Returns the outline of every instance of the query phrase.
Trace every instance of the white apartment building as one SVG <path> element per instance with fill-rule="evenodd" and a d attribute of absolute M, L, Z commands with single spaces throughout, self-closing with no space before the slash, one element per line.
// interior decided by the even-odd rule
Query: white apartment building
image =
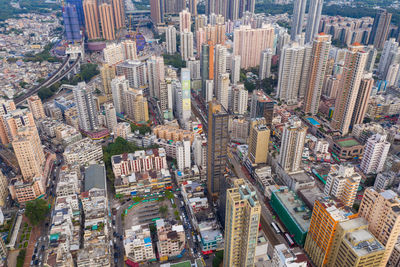
<path fill-rule="evenodd" d="M 390 143 L 386 141 L 386 135 L 376 134 L 368 139 L 364 151 L 363 159 L 362 159 L 360 167 L 362 171 L 366 174 L 373 173 L 378 173 L 382 171 L 390 148 Z"/>

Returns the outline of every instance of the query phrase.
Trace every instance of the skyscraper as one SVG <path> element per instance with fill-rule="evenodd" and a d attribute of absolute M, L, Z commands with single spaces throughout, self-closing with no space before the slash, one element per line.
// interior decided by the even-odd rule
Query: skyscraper
<path fill-rule="evenodd" d="M 7 144 L 13 141 L 17 134 L 19 129 L 27 127 L 35 126 L 36 129 L 34 118 L 31 111 L 27 109 L 17 109 L 13 110 L 2 116 L 1 121 L 1 137 L 3 144 Z M 4 137 L 3 135 L 4 132 Z"/>
<path fill-rule="evenodd" d="M 390 143 L 386 139 L 387 135 L 376 134 L 369 138 L 365 146 L 363 157 L 360 167 L 362 171 L 366 174 L 375 173 L 379 173 L 383 171 L 384 166 L 390 147 Z"/>
<path fill-rule="evenodd" d="M 46 117 L 42 103 L 41 99 L 36 95 L 33 95 L 27 99 L 28 106 L 33 116 L 36 120 L 38 120 Z"/>
<path fill-rule="evenodd" d="M 179 14 L 179 27 L 180 33 L 184 32 L 185 30 L 187 31 L 191 31 L 191 13 L 187 10 L 189 9 L 183 9 Z"/>
<path fill-rule="evenodd" d="M 214 45 L 204 44 L 201 46 L 202 50 L 200 62 L 201 73 L 202 83 L 202 95 L 203 99 L 206 99 L 206 81 L 209 80 L 213 80 L 214 78 Z"/>
<path fill-rule="evenodd" d="M 85 24 L 85 19 L 83 7 L 83 0 L 66 0 L 66 3 L 72 5 L 74 5 L 76 9 L 78 17 L 79 27 L 82 28 Z"/>
<path fill-rule="evenodd" d="M 125 76 L 125 78 L 129 80 L 129 84 L 130 88 L 143 89 L 148 87 L 148 80 L 147 67 L 146 63 L 139 60 L 126 60 L 116 66 L 116 74 L 119 76 Z"/>
<path fill-rule="evenodd" d="M 227 157 L 226 151 L 229 140 L 228 123 L 229 125 L 229 115 L 223 106 L 215 100 L 209 102 L 208 113 L 208 126 L 207 169 L 207 188 L 209 196 L 214 199 L 218 197 L 221 193 L 221 188 L 224 188 L 224 184 L 226 183 L 224 175 Z"/>
<path fill-rule="evenodd" d="M 111 82 L 111 88 L 112 96 L 114 107 L 117 113 L 122 114 L 123 114 L 124 110 L 124 92 L 128 90 L 129 88 L 129 81 L 124 77 L 126 76 L 116 76 Z"/>
<path fill-rule="evenodd" d="M 98 9 L 97 2 L 96 0 L 84 0 L 83 5 L 84 14 L 85 20 L 85 28 L 88 39 L 97 39 L 101 38 L 99 20 L 99 13 Z"/>
<path fill-rule="evenodd" d="M 385 267 L 389 259 L 394 247 L 398 241 L 398 238 L 400 234 L 400 200 L 397 194 L 391 190 L 389 190 L 378 192 L 372 188 L 366 188 L 359 210 L 359 216 L 364 218 L 368 221 L 369 225 L 368 229 L 386 248 L 383 258 L 380 264 L 375 266 Z"/>
<path fill-rule="evenodd" d="M 117 122 L 116 111 L 112 103 L 107 103 L 109 104 L 105 104 L 104 109 L 105 109 L 105 113 L 106 125 L 110 132 L 113 132 L 115 127 L 117 126 Z"/>
<path fill-rule="evenodd" d="M 101 24 L 101 29 L 103 38 L 107 40 L 115 40 L 115 23 L 113 7 L 110 3 L 104 2 L 98 6 Z"/>
<path fill-rule="evenodd" d="M 363 52 L 363 46 L 359 45 L 353 45 L 346 51 L 345 56 L 342 74 L 342 78 L 340 80 L 339 91 L 336 98 L 334 111 L 331 123 L 332 128 L 340 131 L 344 136 L 348 133 L 355 105 L 360 84 L 364 70 L 366 59 L 368 54 Z"/>
<path fill-rule="evenodd" d="M 261 56 L 259 70 L 259 79 L 262 80 L 266 78 L 270 78 L 271 74 L 271 66 L 272 58 L 273 54 L 272 49 L 267 49 L 261 52 Z"/>
<path fill-rule="evenodd" d="M 131 40 L 126 40 L 122 42 L 121 43 L 121 47 L 123 56 L 125 60 L 132 60 L 137 59 L 137 51 L 136 42 Z"/>
<path fill-rule="evenodd" d="M 105 63 L 109 65 L 115 65 L 122 62 L 125 59 L 124 56 L 123 50 L 122 43 L 116 44 L 118 43 L 109 43 L 103 50 L 103 55 Z"/>
<path fill-rule="evenodd" d="M 238 56 L 232 56 L 232 60 L 231 75 L 231 83 L 234 84 L 238 83 L 240 80 L 240 66 L 241 56 L 237 55 Z"/>
<path fill-rule="evenodd" d="M 157 25 L 164 22 L 164 4 L 163 6 L 164 1 L 162 0 L 150 0 L 151 15 L 150 15 L 152 22 L 156 25 Z"/>
<path fill-rule="evenodd" d="M 250 127 L 248 153 L 250 161 L 254 164 L 266 163 L 267 161 L 270 132 L 270 129 L 266 126 L 264 118 L 257 118 L 251 120 Z"/>
<path fill-rule="evenodd" d="M 294 7 L 292 19 L 291 32 L 291 40 L 295 42 L 297 35 L 301 34 L 302 32 L 304 20 L 306 4 L 308 2 L 305 0 L 295 0 L 293 6 Z"/>
<path fill-rule="evenodd" d="M 124 99 L 124 110 L 126 114 L 129 118 L 135 122 L 145 122 L 149 120 L 148 109 L 148 105 L 147 98 L 143 96 L 143 90 L 138 90 L 130 88 L 126 91 L 125 90 L 123 95 Z"/>
<path fill-rule="evenodd" d="M 236 179 L 234 182 L 234 187 L 227 190 L 226 206 L 224 259 L 223 264 L 224 267 L 239 266 L 254 266 L 258 234 L 258 229 L 261 213 L 261 206 L 257 197 L 256 191 L 253 186 L 242 179 Z"/>
<path fill-rule="evenodd" d="M 115 26 L 117 30 L 122 28 L 125 27 L 125 15 L 124 4 L 123 0 L 112 0 L 114 16 L 115 20 Z"/>
<path fill-rule="evenodd" d="M 217 99 L 220 103 L 224 105 L 225 109 L 229 108 L 223 103 L 221 101 L 218 97 L 219 91 L 218 93 L 218 89 L 220 85 L 220 75 L 225 74 L 227 69 L 226 62 L 227 50 L 225 46 L 219 44 L 215 46 L 215 57 L 214 78 L 215 80 L 214 85 L 214 89 L 216 96 L 217 94 Z M 229 83 L 228 81 L 228 85 L 229 87 Z M 229 74 L 228 77 L 229 79 Z"/>
<path fill-rule="evenodd" d="M 81 130 L 88 131 L 96 130 L 99 126 L 98 113 L 95 102 L 93 97 L 92 90 L 89 86 L 87 86 L 85 82 L 81 82 L 73 88 L 74 99 L 78 113 L 79 121 L 79 126 Z"/>
<path fill-rule="evenodd" d="M 327 63 L 330 48 L 331 44 L 331 36 L 321 33 L 314 38 L 312 51 L 311 56 L 310 69 L 308 75 L 308 82 L 307 91 L 305 96 L 304 107 L 304 112 L 316 115 L 318 111 L 320 101 Z"/>
<path fill-rule="evenodd" d="M 230 112 L 234 114 L 239 114 L 243 115 L 247 112 L 248 102 L 248 91 L 244 88 L 244 84 L 235 84 L 231 86 L 230 95 L 230 100 L 228 104 Z"/>
<path fill-rule="evenodd" d="M 289 173 L 299 171 L 304 147 L 305 139 L 307 132 L 307 127 L 303 125 L 300 119 L 296 117 L 291 117 L 288 122 L 285 126 L 282 134 L 281 143 L 281 147 L 278 161 L 281 166 L 285 171 Z"/>
<path fill-rule="evenodd" d="M 305 35 L 305 43 L 308 43 L 313 41 L 314 37 L 318 32 L 320 22 L 321 18 L 321 14 L 323 5 L 323 0 L 311 0 L 309 9 L 308 13 L 307 24 Z"/>
<path fill-rule="evenodd" d="M 336 169 L 328 174 L 324 190 L 324 194 L 327 195 L 333 196 L 340 200 L 344 205 L 351 208 L 353 206 L 354 202 L 361 179 L 361 175 L 354 171 L 354 166 L 342 164 Z"/>
<path fill-rule="evenodd" d="M 80 32 L 80 28 L 78 14 L 76 6 L 71 4 L 66 4 L 68 5 L 63 6 L 62 11 L 64 23 L 66 38 L 68 41 L 72 42 L 76 41 L 80 41 L 82 37 Z"/>
<path fill-rule="evenodd" d="M 344 206 L 341 202 L 329 197 L 323 197 L 316 199 L 313 209 L 311 220 L 304 247 L 305 250 L 312 260 L 315 265 L 319 267 L 326 266 L 333 249 L 333 242 L 338 225 L 338 223 L 349 220 L 356 217 L 358 214 L 353 214 L 349 208 Z"/>
<path fill-rule="evenodd" d="M 160 82 L 164 80 L 165 71 L 164 70 L 164 61 L 163 57 L 157 56 L 152 56 L 151 58 L 147 60 L 148 79 L 149 83 L 149 88 L 150 96 L 155 98 L 160 99 Z"/>
<path fill-rule="evenodd" d="M 234 55 L 241 55 L 241 68 L 247 69 L 251 67 L 256 67 L 260 62 L 261 51 L 268 48 L 273 48 L 274 44 L 274 28 L 269 24 L 264 25 L 260 28 L 253 29 L 249 26 L 241 26 L 234 30 L 234 40 L 233 51 Z"/>
<path fill-rule="evenodd" d="M 274 100 L 269 97 L 261 90 L 254 90 L 252 94 L 250 112 L 250 118 L 265 118 L 265 122 L 268 127 L 271 127 L 274 111 Z"/>
<path fill-rule="evenodd" d="M 166 39 L 167 53 L 170 54 L 175 54 L 176 52 L 176 30 L 174 26 L 173 25 L 169 25 L 166 31 Z"/>
<path fill-rule="evenodd" d="M 39 177 L 43 175 L 43 169 L 45 161 L 45 157 L 39 136 L 37 130 L 35 126 L 31 126 L 25 127 L 19 129 L 16 136 L 12 142 L 12 144 L 24 181 L 28 181 L 31 182 L 35 177 Z"/>
<path fill-rule="evenodd" d="M 189 31 L 185 30 L 184 31 L 180 33 L 181 46 L 180 49 L 182 60 L 188 61 L 187 60 L 192 57 L 193 57 L 193 33 Z"/>
<path fill-rule="evenodd" d="M 191 115 L 191 93 L 190 74 L 190 70 L 187 68 L 182 68 L 181 71 L 181 75 L 182 95 L 182 121 L 187 121 L 190 119 Z"/>
<path fill-rule="evenodd" d="M 302 95 L 304 96 L 306 88 L 308 83 L 309 67 L 311 59 L 311 55 L 312 49 L 310 45 L 301 46 L 297 43 L 293 43 L 283 47 L 281 54 L 279 65 L 278 85 L 277 90 L 277 95 L 279 99 L 285 101 L 289 105 L 297 104 L 299 99 Z"/>
<path fill-rule="evenodd" d="M 105 64 L 104 63 L 100 69 L 100 74 L 102 81 L 104 92 L 107 95 L 111 94 L 111 81 L 115 78 L 116 72 L 116 67 L 111 65 Z"/>
<path fill-rule="evenodd" d="M 400 63 L 400 53 L 399 44 L 394 38 L 390 38 L 389 40 L 384 43 L 384 47 L 381 55 L 378 67 L 378 70 L 379 78 L 384 79 L 386 78 L 389 67 L 393 64 Z"/>
<path fill-rule="evenodd" d="M 373 44 L 376 49 L 382 49 L 385 42 L 387 40 L 392 14 L 387 12 L 388 11 L 384 10 L 375 15 L 375 16 L 369 40 L 369 44 Z"/>
<path fill-rule="evenodd" d="M 217 84 L 215 94 L 216 98 L 220 104 L 224 107 L 225 110 L 228 110 L 229 100 L 229 84 L 230 82 L 228 73 L 221 73 L 216 81 L 214 81 L 214 86 L 216 82 Z"/>
<path fill-rule="evenodd" d="M 189 0 L 189 5 L 188 3 L 189 11 L 193 16 L 197 16 L 197 0 Z"/>
<path fill-rule="evenodd" d="M 351 127 L 355 126 L 354 125 L 363 123 L 364 118 L 366 113 L 372 89 L 374 83 L 374 79 L 372 77 L 372 73 L 366 73 L 368 74 L 363 74 L 363 78 L 361 80 L 355 104 L 354 109 L 351 120 Z"/>

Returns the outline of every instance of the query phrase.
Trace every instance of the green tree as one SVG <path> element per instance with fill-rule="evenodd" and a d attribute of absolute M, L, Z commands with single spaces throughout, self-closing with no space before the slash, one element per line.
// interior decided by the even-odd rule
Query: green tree
<path fill-rule="evenodd" d="M 223 255 L 224 257 L 223 251 L 217 251 L 215 254 L 215 256 L 212 262 L 213 267 L 219 267 L 220 265 L 223 261 Z"/>
<path fill-rule="evenodd" d="M 167 215 L 168 210 L 167 206 L 164 206 L 164 205 L 160 207 L 159 210 L 159 211 L 163 218 L 164 216 L 165 218 L 166 213 Z"/>
<path fill-rule="evenodd" d="M 18 255 L 17 258 L 17 262 L 16 266 L 19 267 L 23 267 L 25 259 L 26 253 L 26 249 L 21 249 L 23 250 L 20 250 Z"/>
<path fill-rule="evenodd" d="M 81 66 L 81 76 L 83 80 L 83 81 L 88 82 L 95 76 L 99 74 L 100 73 L 97 67 L 98 67 L 97 64 L 89 63 L 88 63 Z"/>
<path fill-rule="evenodd" d="M 165 65 L 170 65 L 174 67 L 174 68 L 178 68 L 178 69 L 186 67 L 186 62 L 184 61 L 179 53 L 178 53 L 171 55 L 167 54 L 163 54 L 164 61 Z"/>
<path fill-rule="evenodd" d="M 44 221 L 50 210 L 47 202 L 43 199 L 35 199 L 35 200 L 27 202 L 26 204 L 25 213 L 29 220 L 32 225 L 37 225 Z"/>
<path fill-rule="evenodd" d="M 151 131 L 151 127 L 150 127 L 146 125 L 137 125 L 133 123 L 131 123 L 131 128 L 132 132 L 134 132 L 138 130 L 141 135 L 145 135 L 146 133 L 150 133 Z"/>
<path fill-rule="evenodd" d="M 173 199 L 174 198 L 174 194 L 169 190 L 166 190 L 165 193 L 166 198 L 169 199 Z"/>

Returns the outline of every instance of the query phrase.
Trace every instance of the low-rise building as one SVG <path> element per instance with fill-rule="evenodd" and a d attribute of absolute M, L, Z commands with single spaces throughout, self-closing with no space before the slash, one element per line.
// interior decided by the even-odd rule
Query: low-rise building
<path fill-rule="evenodd" d="M 67 146 L 64 151 L 64 159 L 67 164 L 77 164 L 84 165 L 92 161 L 97 161 L 102 160 L 103 154 L 101 145 L 95 142 L 88 138 L 83 139 L 78 141 Z"/>
<path fill-rule="evenodd" d="M 82 135 L 81 134 L 77 129 L 72 126 L 71 126 L 67 124 L 61 123 L 54 129 L 55 135 L 55 140 L 56 140 L 65 147 L 78 141 L 82 139 Z"/>
<path fill-rule="evenodd" d="M 305 254 L 299 253 L 295 253 L 291 250 L 284 244 L 279 244 L 274 247 L 274 252 L 272 260 L 272 266 L 287 267 L 306 267 L 308 266 L 307 257 Z"/>
<path fill-rule="evenodd" d="M 158 238 L 157 245 L 160 261 L 165 261 L 169 259 L 172 259 L 179 256 L 183 254 L 185 247 L 185 232 L 183 226 L 173 221 L 166 220 L 162 219 L 156 220 L 157 238 Z"/>
<path fill-rule="evenodd" d="M 349 136 L 351 137 L 346 137 L 334 139 L 333 142 L 332 149 L 335 155 L 334 154 L 334 158 L 335 156 L 341 159 L 348 160 L 360 158 L 363 156 L 364 149 L 364 145 L 361 144 L 358 140 L 353 137 Z"/>
<path fill-rule="evenodd" d="M 150 230 L 148 225 L 136 225 L 129 229 L 125 230 L 124 243 L 125 253 L 128 259 L 136 263 L 138 263 L 155 260 L 156 258 L 153 247 L 152 242 Z"/>

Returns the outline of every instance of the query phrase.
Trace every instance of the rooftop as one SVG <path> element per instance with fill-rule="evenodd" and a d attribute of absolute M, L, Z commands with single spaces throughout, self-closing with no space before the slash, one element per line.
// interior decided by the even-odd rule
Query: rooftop
<path fill-rule="evenodd" d="M 349 217 L 353 215 L 353 213 L 350 208 L 349 208 L 345 206 L 341 202 L 337 201 L 330 197 L 323 197 L 317 200 L 325 207 L 326 211 L 330 214 L 333 219 L 337 221 L 341 221 L 349 219 Z"/>
<path fill-rule="evenodd" d="M 281 202 L 287 211 L 296 222 L 301 228 L 305 232 L 307 232 L 309 228 L 311 220 L 311 211 L 307 207 L 303 201 L 299 199 L 299 198 L 293 191 L 283 190 L 273 192 Z"/>
<path fill-rule="evenodd" d="M 104 165 L 98 164 L 93 164 L 91 165 L 85 169 L 84 190 L 84 191 L 88 191 L 93 188 L 104 189 L 106 188 L 105 171 Z"/>
<path fill-rule="evenodd" d="M 344 147 L 349 147 L 361 145 L 355 138 L 351 137 L 347 137 L 345 138 L 335 140 L 335 141 L 339 146 Z"/>

